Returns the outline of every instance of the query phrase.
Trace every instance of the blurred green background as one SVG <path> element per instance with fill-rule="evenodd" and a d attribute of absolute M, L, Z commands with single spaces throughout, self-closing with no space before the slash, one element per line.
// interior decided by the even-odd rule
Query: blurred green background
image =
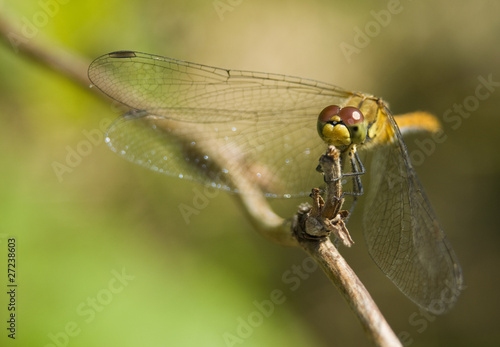
<path fill-rule="evenodd" d="M 100 122 L 117 118 L 120 112 L 110 102 L 97 97 L 94 89 L 86 89 L 20 55 L 8 41 L 0 45 L 0 322 L 0 346 L 13 345 L 5 330 L 8 317 L 6 287 L 6 238 L 17 238 L 18 278 L 16 346 L 369 346 L 360 325 L 322 271 L 312 271 L 294 287 L 282 279 L 296 266 L 303 268 L 304 252 L 270 244 L 253 230 L 229 194 L 220 193 L 187 222 L 179 211 L 179 204 L 191 205 L 200 186 L 144 170 L 119 158 L 102 143 Z M 290 74 L 321 80 L 385 98 L 395 114 L 420 109 L 431 111 L 442 121 L 446 136 L 416 169 L 463 267 L 466 287 L 451 313 L 438 317 L 423 313 L 391 284 L 368 257 L 361 230 L 361 207 L 351 220 L 349 229 L 357 244 L 351 249 L 340 249 L 365 284 L 396 333 L 404 333 L 406 346 L 496 346 L 500 345 L 498 292 L 500 260 L 498 222 L 500 157 L 496 144 L 500 120 L 498 116 L 500 89 L 496 84 L 484 100 L 473 101 L 480 76 L 500 82 L 499 1 L 401 1 L 392 15 L 379 26 L 371 24 L 389 6 L 387 1 L 171 1 L 84 1 L 28 0 L 0 4 L 1 15 L 27 34 L 30 43 L 50 42 L 89 59 L 114 50 L 137 50 L 222 67 Z M 255 303 L 267 301 L 275 290 L 281 290 L 285 299 L 260 321 Z M 86 152 L 68 172 L 57 175 L 53 165 L 66 164 L 68 153 L 78 149 Z M 346 58 L 340 44 L 354 45 L 356 28 L 373 35 Z M 281 215 L 291 217 L 301 200 L 273 201 Z M 239 331 L 242 339 L 226 345 L 224 337 L 238 334 L 238 326 L 253 316 L 255 328 Z M 474 110 L 464 117 L 446 111 L 464 103 Z M 95 143 L 84 149 L 87 133 L 95 134 Z M 422 150 L 409 139 L 410 151 Z"/>

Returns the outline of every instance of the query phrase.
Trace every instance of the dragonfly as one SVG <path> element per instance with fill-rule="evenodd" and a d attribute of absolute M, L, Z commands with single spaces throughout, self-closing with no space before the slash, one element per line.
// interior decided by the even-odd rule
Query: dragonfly
<path fill-rule="evenodd" d="M 105 139 L 110 148 L 125 159 L 155 171 L 235 193 L 244 193 L 231 183 L 233 178 L 243 175 L 268 198 L 308 197 L 312 189 L 324 183 L 316 170 L 319 158 L 328 145 L 336 145 L 345 155 L 354 153 L 355 163 L 361 164 L 356 152 L 368 150 L 372 153 L 371 178 L 363 215 L 363 230 L 370 255 L 381 270 L 405 295 L 425 310 L 438 314 L 446 312 L 455 304 L 463 284 L 462 272 L 456 256 L 417 177 L 401 133 L 414 130 L 437 131 L 440 123 L 425 111 L 393 116 L 384 100 L 365 93 L 349 91 L 330 84 L 310 79 L 278 74 L 226 69 L 133 51 L 119 51 L 106 54 L 94 60 L 89 67 L 88 75 L 93 85 L 107 95 L 131 109 L 110 126 Z M 353 187 L 360 187 L 359 174 Z"/>

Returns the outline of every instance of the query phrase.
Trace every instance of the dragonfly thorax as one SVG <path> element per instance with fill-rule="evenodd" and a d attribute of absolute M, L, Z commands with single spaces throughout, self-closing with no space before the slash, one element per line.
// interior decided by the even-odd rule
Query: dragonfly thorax
<path fill-rule="evenodd" d="M 341 148 L 353 144 L 361 144 L 366 140 L 367 128 L 363 115 L 359 109 L 350 106 L 342 108 L 335 105 L 330 105 L 323 109 L 320 113 L 318 117 L 317 127 L 320 137 L 327 143 Z"/>

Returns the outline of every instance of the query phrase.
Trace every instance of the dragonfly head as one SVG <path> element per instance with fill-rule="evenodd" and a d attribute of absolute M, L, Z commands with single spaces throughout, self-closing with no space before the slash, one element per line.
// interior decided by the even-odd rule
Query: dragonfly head
<path fill-rule="evenodd" d="M 367 127 L 363 115 L 359 109 L 349 106 L 342 108 L 335 105 L 330 105 L 323 109 L 318 116 L 317 128 L 320 136 L 324 141 L 331 145 L 338 147 L 344 147 L 353 144 L 360 144 L 364 142 L 367 134 Z"/>

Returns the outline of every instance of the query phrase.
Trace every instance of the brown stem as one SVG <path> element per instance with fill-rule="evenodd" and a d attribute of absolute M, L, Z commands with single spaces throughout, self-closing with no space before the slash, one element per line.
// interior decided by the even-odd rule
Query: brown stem
<path fill-rule="evenodd" d="M 4 16 L 0 15 L 0 37 L 7 45 L 11 47 L 14 53 L 19 53 L 29 58 L 36 63 L 49 68 L 85 88 L 88 89 L 90 82 L 87 76 L 87 68 L 91 62 L 76 54 L 72 53 L 65 49 L 60 48 L 50 44 L 37 36 L 31 38 L 26 36 L 11 23 Z"/>
<path fill-rule="evenodd" d="M 367 290 L 353 271 L 332 243 L 328 237 L 318 241 L 303 239 L 299 242 L 302 247 L 321 267 L 340 292 L 358 318 L 366 333 L 376 346 L 393 347 L 402 345 L 374 302 Z"/>

